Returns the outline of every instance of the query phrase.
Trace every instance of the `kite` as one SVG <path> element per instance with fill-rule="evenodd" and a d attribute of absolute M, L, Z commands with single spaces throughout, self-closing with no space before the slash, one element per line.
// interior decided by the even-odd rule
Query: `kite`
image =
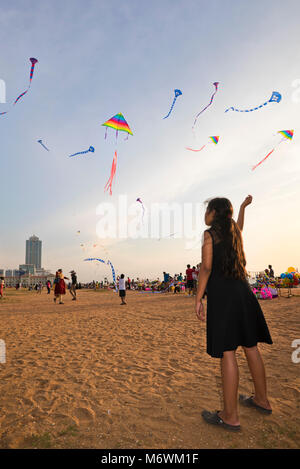
<path fill-rule="evenodd" d="M 276 132 L 282 135 L 282 138 L 274 148 L 267 154 L 265 158 L 259 162 L 259 163 L 252 167 L 252 171 L 253 170 L 257 167 L 271 155 L 274 151 L 281 143 L 285 141 L 292 140 L 293 136 L 294 130 L 284 130 Z"/>
<path fill-rule="evenodd" d="M 126 132 L 127 134 L 126 141 L 129 135 L 133 135 L 133 134 L 129 126 L 124 117 L 120 112 L 101 125 L 106 127 L 105 138 L 106 140 L 108 127 L 116 130 L 116 142 L 117 140 L 119 131 Z M 117 161 L 117 152 L 115 149 L 115 152 L 112 164 L 110 177 L 105 186 L 104 191 L 110 190 L 110 195 L 112 195 L 112 186 L 116 171 Z"/>
<path fill-rule="evenodd" d="M 251 112 L 259 109 L 267 105 L 268 103 L 275 102 L 279 103 L 280 102 L 282 98 L 281 94 L 275 91 L 272 94 L 270 99 L 264 103 L 254 108 L 250 109 L 243 110 L 234 108 L 235 107 L 231 107 L 225 110 L 225 112 L 227 112 L 231 110 L 238 112 Z"/>
<path fill-rule="evenodd" d="M 168 118 L 171 113 L 173 109 L 177 98 L 181 95 L 182 95 L 182 94 L 181 90 L 177 89 L 174 90 L 175 96 L 172 103 L 171 107 L 168 114 L 162 119 L 164 119 Z"/>
<path fill-rule="evenodd" d="M 215 95 L 217 93 L 218 89 L 219 82 L 214 82 L 213 85 L 215 86 L 215 90 L 211 97 L 211 99 L 208 105 L 201 110 L 196 116 L 192 129 L 194 129 L 195 126 L 198 118 L 212 103 Z"/>
<path fill-rule="evenodd" d="M 27 89 L 17 97 L 13 104 L 15 105 L 19 100 L 21 98 L 28 92 L 31 86 L 34 70 L 35 65 L 38 61 L 38 60 L 34 58 L 30 58 L 31 65 L 30 74 L 29 85 Z M 6 112 L 1 112 L 0 115 L 3 115 L 8 113 L 10 111 L 4 111 Z"/>
<path fill-rule="evenodd" d="M 29 85 L 27 89 L 17 97 L 14 103 L 15 105 L 19 100 L 19 99 L 25 95 L 29 90 L 31 86 L 34 70 L 35 65 L 38 61 L 38 60 L 34 58 L 30 58 L 31 64 L 30 74 Z"/>
<path fill-rule="evenodd" d="M 218 144 L 219 138 L 219 136 L 210 136 L 211 141 L 208 143 L 214 143 L 215 145 Z M 203 145 L 200 149 L 193 149 L 189 147 L 186 147 L 187 150 L 197 152 L 201 151 L 202 150 L 207 145 L 209 144 L 207 144 Z"/>
<path fill-rule="evenodd" d="M 144 217 L 145 210 L 142 200 L 139 198 L 137 198 L 136 201 L 140 203 L 141 203 L 143 212 L 142 219 L 143 221 Z"/>
<path fill-rule="evenodd" d="M 91 152 L 94 152 L 95 151 L 94 147 L 90 146 L 88 150 L 75 153 L 76 154 L 69 155 L 69 157 L 72 157 L 77 155 L 84 154 Z"/>
<path fill-rule="evenodd" d="M 96 260 L 97 261 L 106 264 L 106 265 L 110 265 L 112 272 L 113 281 L 115 285 L 116 291 L 118 290 L 117 285 L 115 273 L 114 267 L 110 261 L 109 259 L 106 263 L 103 259 L 95 258 L 86 258 L 88 259 L 84 259 L 84 261 L 92 261 Z"/>
<path fill-rule="evenodd" d="M 41 144 L 47 151 L 51 151 L 43 144 L 42 140 L 38 140 L 37 142 Z"/>

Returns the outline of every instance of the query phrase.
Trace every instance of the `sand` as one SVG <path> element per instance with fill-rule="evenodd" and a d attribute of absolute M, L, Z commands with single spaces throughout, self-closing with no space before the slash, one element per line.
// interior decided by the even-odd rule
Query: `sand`
<path fill-rule="evenodd" d="M 128 292 L 126 306 L 120 306 L 119 296 L 112 292 L 78 291 L 78 302 L 72 301 L 68 292 L 62 305 L 54 305 L 53 294 L 6 291 L 6 298 L 0 302 L 0 338 L 6 342 L 6 363 L 0 364 L 0 448 L 144 448 L 148 449 L 219 448 L 300 448 L 300 365 L 292 362 L 292 341 L 300 338 L 300 289 L 294 289 L 298 296 L 260 301 L 274 342 L 272 346 L 264 344 L 260 345 L 266 367 L 270 402 L 273 408 L 272 416 L 265 416 L 252 409 L 240 407 L 241 433 L 233 434 L 206 424 L 200 416 L 203 409 L 216 410 L 221 408 L 219 360 L 206 355 L 205 325 L 197 320 L 194 311 L 194 299 L 181 295 Z M 250 376 L 242 350 L 238 350 L 240 370 L 240 392 L 250 394 L 253 390 Z"/>

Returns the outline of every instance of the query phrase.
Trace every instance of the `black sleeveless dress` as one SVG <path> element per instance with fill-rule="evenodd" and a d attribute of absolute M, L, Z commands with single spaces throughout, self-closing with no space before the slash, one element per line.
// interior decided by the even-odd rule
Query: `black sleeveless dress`
<path fill-rule="evenodd" d="M 223 351 L 230 351 L 235 350 L 238 346 L 253 347 L 259 342 L 264 342 L 269 344 L 273 343 L 262 311 L 258 301 L 246 280 L 242 280 L 225 277 L 222 273 L 221 267 L 222 263 L 223 242 L 218 237 L 213 229 L 206 230 L 212 238 L 213 242 L 213 261 L 211 274 L 207 286 L 207 353 L 211 356 L 217 358 L 223 358 Z"/>

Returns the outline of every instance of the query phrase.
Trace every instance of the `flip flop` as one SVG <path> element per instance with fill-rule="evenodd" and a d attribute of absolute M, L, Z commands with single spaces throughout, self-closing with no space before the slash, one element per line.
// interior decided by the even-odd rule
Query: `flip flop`
<path fill-rule="evenodd" d="M 245 406 L 250 407 L 252 407 L 256 409 L 262 413 L 270 415 L 271 413 L 272 415 L 272 411 L 271 409 L 267 409 L 261 406 L 260 406 L 254 402 L 254 396 L 247 397 L 247 396 L 240 394 L 239 397 L 239 402 Z"/>
<path fill-rule="evenodd" d="M 227 430 L 236 432 L 241 430 L 241 426 L 239 425 L 232 425 L 225 423 L 222 419 L 217 413 L 221 411 L 211 412 L 204 410 L 201 414 L 206 423 L 219 426 L 222 427 Z"/>

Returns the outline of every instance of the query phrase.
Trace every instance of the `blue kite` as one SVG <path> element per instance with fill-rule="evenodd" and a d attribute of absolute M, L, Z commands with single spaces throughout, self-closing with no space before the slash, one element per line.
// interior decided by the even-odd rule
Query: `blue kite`
<path fill-rule="evenodd" d="M 254 108 L 250 109 L 243 110 L 232 107 L 229 108 L 224 111 L 227 112 L 231 110 L 238 112 L 251 112 L 259 109 L 263 107 L 272 102 L 280 103 L 278 102 L 280 102 L 282 98 L 281 94 L 275 91 L 272 94 L 270 99 L 264 103 Z"/>

